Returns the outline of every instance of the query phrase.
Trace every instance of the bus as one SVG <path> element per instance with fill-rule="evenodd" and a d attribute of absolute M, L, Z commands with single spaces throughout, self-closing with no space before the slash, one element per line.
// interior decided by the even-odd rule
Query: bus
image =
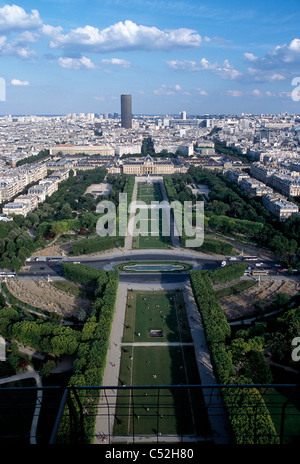
<path fill-rule="evenodd" d="M 16 276 L 16 272 L 10 271 L 0 271 L 0 277 L 14 277 Z"/>
<path fill-rule="evenodd" d="M 257 261 L 258 259 L 258 257 L 256 256 L 244 256 L 243 259 L 245 261 L 249 261 L 249 262 L 253 261 Z"/>
<path fill-rule="evenodd" d="M 62 262 L 63 260 L 63 258 L 61 257 L 49 257 L 48 256 L 47 261 L 54 262 Z"/>
<path fill-rule="evenodd" d="M 253 276 L 265 276 L 269 275 L 269 271 L 267 270 L 256 270 L 258 269 L 252 271 L 252 273 Z"/>

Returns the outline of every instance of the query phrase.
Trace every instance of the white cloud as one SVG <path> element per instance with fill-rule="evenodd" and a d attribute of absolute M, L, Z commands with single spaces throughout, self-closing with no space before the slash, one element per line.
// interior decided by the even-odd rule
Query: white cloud
<path fill-rule="evenodd" d="M 279 95 L 280 98 L 291 98 L 292 96 L 292 92 L 280 92 Z"/>
<path fill-rule="evenodd" d="M 49 47 L 59 49 L 66 49 L 87 50 L 95 52 L 107 52 L 115 50 L 130 50 L 134 49 L 155 50 L 189 47 L 199 47 L 201 43 L 201 36 L 195 31 L 190 29 L 182 28 L 174 30 L 168 30 L 162 31 L 155 27 L 144 26 L 136 24 L 129 20 L 123 22 L 119 22 L 108 27 L 102 30 L 88 25 L 71 30 L 67 35 L 57 31 L 56 37 L 51 40 Z"/>
<path fill-rule="evenodd" d="M 173 95 L 177 92 L 181 92 L 182 90 L 179 84 L 177 84 L 174 86 L 167 86 L 166 84 L 162 84 L 160 88 L 153 91 L 155 95 Z"/>
<path fill-rule="evenodd" d="M 27 81 L 22 81 L 18 79 L 14 79 L 16 78 L 12 79 L 10 83 L 11 83 L 12 86 L 29 86 L 29 82 Z"/>
<path fill-rule="evenodd" d="M 52 40 L 56 40 L 54 39 L 59 38 L 63 30 L 64 29 L 60 26 L 55 27 L 51 25 L 43 24 L 40 30 L 41 34 L 46 37 L 51 38 Z"/>
<path fill-rule="evenodd" d="M 258 57 L 251 53 L 244 53 L 244 56 L 250 61 L 255 61 L 259 58 Z"/>
<path fill-rule="evenodd" d="M 197 92 L 202 96 L 208 96 L 208 93 L 206 91 L 199 88 L 198 87 Z"/>
<path fill-rule="evenodd" d="M 176 70 L 180 70 L 189 72 L 194 71 L 198 71 L 201 69 L 200 68 L 196 61 L 191 61 L 187 60 L 183 61 L 173 60 L 172 61 L 168 61 L 166 62 L 168 66 L 172 69 Z"/>
<path fill-rule="evenodd" d="M 0 31 L 11 31 L 20 30 L 37 29 L 42 26 L 42 21 L 37 10 L 31 10 L 31 14 L 27 14 L 23 8 L 16 5 L 6 5 L 0 9 Z"/>
<path fill-rule="evenodd" d="M 263 57 L 255 60 L 256 69 L 263 70 L 272 73 L 276 72 L 281 70 L 281 75 L 284 71 L 286 75 L 286 73 L 294 68 L 296 72 L 299 68 L 300 62 L 300 39 L 296 38 L 291 41 L 289 45 L 285 44 L 277 46 Z"/>
<path fill-rule="evenodd" d="M 262 96 L 262 92 L 258 89 L 254 89 L 251 93 L 252 93 L 252 95 L 260 97 L 258 96 Z"/>
<path fill-rule="evenodd" d="M 289 49 L 296 52 L 300 52 L 300 39 L 296 38 L 292 40 L 289 46 Z"/>
<path fill-rule="evenodd" d="M 229 90 L 224 93 L 227 95 L 233 97 L 242 97 L 244 95 L 243 92 L 242 92 L 238 90 Z"/>
<path fill-rule="evenodd" d="M 28 46 L 24 44 L 25 38 L 20 36 L 20 37 L 15 39 L 10 42 L 7 41 L 7 37 L 5 36 L 0 36 L 0 56 L 9 55 L 13 56 L 17 56 L 22 59 L 27 59 L 36 56 L 36 52 L 34 50 L 30 50 Z M 34 40 L 33 37 L 32 40 Z"/>
<path fill-rule="evenodd" d="M 277 95 L 269 91 L 260 91 L 260 90 L 256 88 L 250 92 L 250 95 L 257 97 L 274 97 Z"/>
<path fill-rule="evenodd" d="M 109 65 L 120 66 L 124 68 L 128 68 L 131 66 L 131 62 L 128 61 L 123 59 L 113 58 L 111 59 L 103 59 L 101 62 L 106 65 Z"/>
<path fill-rule="evenodd" d="M 95 69 L 96 65 L 88 58 L 84 56 L 80 57 L 82 58 L 73 58 L 65 57 L 67 58 L 60 57 L 58 60 L 60 66 L 67 69 L 72 69 L 76 70 L 83 69 Z"/>
<path fill-rule="evenodd" d="M 242 76 L 242 73 L 238 71 L 230 64 L 228 60 L 224 60 L 223 64 L 209 62 L 206 58 L 202 58 L 199 62 L 186 60 L 184 61 L 172 60 L 174 61 L 167 61 L 167 65 L 172 69 L 184 71 L 188 72 L 192 72 L 204 70 L 210 71 L 217 74 L 224 79 L 229 80 L 234 80 Z"/>
<path fill-rule="evenodd" d="M 238 71 L 230 64 L 228 60 L 224 60 L 223 64 L 215 63 L 211 63 L 203 57 L 200 61 L 201 68 L 204 70 L 208 70 L 213 72 L 217 74 L 221 77 L 226 80 L 234 80 L 242 76 L 242 73 Z"/>
<path fill-rule="evenodd" d="M 285 80 L 287 78 L 281 74 L 277 73 L 275 73 L 271 75 L 270 78 L 271 81 Z"/>

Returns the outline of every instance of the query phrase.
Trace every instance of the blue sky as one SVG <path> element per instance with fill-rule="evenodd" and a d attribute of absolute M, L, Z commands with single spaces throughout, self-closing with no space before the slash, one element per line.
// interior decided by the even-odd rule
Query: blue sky
<path fill-rule="evenodd" d="M 174 0 L 27 0 L 10 3 L 0 0 L 0 76 L 6 81 L 6 101 L 0 101 L 0 114 L 63 114 L 71 112 L 120 113 L 120 94 L 129 92 L 133 98 L 133 114 L 177 114 L 184 109 L 188 115 L 234 113 L 274 113 L 287 112 L 300 114 L 300 101 L 294 101 L 290 95 L 293 90 L 292 79 L 300 75 L 300 0 L 273 1 L 207 0 Z"/>

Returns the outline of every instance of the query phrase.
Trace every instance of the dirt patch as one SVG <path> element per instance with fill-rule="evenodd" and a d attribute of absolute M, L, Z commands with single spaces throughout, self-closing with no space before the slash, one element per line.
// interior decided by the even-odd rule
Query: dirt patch
<path fill-rule="evenodd" d="M 32 257 L 45 256 L 49 256 L 53 257 L 60 256 L 64 256 L 72 250 L 72 245 L 71 243 L 69 244 L 60 244 L 49 246 L 43 249 L 36 251 L 32 254 Z"/>
<path fill-rule="evenodd" d="M 82 309 L 88 313 L 91 308 L 91 302 L 86 299 L 74 296 L 53 287 L 50 283 L 42 281 L 22 281 L 12 280 L 7 282 L 7 287 L 12 294 L 21 301 L 37 308 L 57 313 L 57 314 L 68 317 L 72 316 L 77 317 Z"/>
<path fill-rule="evenodd" d="M 290 280 L 262 280 L 259 284 L 241 293 L 221 298 L 218 300 L 223 309 L 228 320 L 234 319 L 243 316 L 251 316 L 255 313 L 254 302 L 261 301 L 266 304 L 272 303 L 275 299 L 277 294 L 282 293 L 286 293 L 291 297 L 297 293 L 300 289 L 300 283 Z"/>

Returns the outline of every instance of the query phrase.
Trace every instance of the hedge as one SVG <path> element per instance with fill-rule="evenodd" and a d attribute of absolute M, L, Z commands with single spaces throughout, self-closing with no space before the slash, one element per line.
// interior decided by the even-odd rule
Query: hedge
<path fill-rule="evenodd" d="M 230 327 L 227 321 L 220 305 L 217 303 L 215 293 L 212 285 L 212 281 L 224 282 L 237 277 L 243 271 L 243 267 L 238 264 L 225 268 L 221 268 L 214 271 L 190 271 L 190 279 L 195 299 L 202 317 L 207 341 L 210 352 L 215 375 L 218 382 L 222 384 L 233 384 L 234 367 L 232 362 L 231 355 L 226 348 L 226 341 L 230 334 Z M 229 421 L 235 438 L 235 442 L 239 444 L 263 444 L 278 443 L 278 439 L 274 425 L 264 401 L 259 391 L 255 388 L 223 388 L 222 391 L 223 398 Z"/>
<path fill-rule="evenodd" d="M 92 272 L 87 271 L 88 266 L 79 265 L 71 265 L 67 264 L 67 272 L 70 273 L 74 266 L 80 268 L 73 277 L 78 281 L 93 282 L 96 277 L 97 286 L 101 288 L 101 292 L 94 292 L 99 295 L 95 302 L 92 314 L 86 322 L 82 331 L 84 340 L 81 344 L 77 351 L 78 357 L 74 365 L 75 372 L 70 379 L 69 386 L 91 386 L 102 385 L 104 372 L 106 365 L 106 361 L 110 335 L 114 313 L 118 284 L 119 274 L 115 271 L 102 271 L 92 270 Z M 95 425 L 96 421 L 95 412 L 99 402 L 101 390 L 87 390 L 80 391 L 80 399 L 82 408 L 86 411 L 83 420 L 83 430 L 84 442 L 91 445 L 95 432 Z M 72 439 L 70 432 L 69 415 L 69 411 L 66 407 L 64 414 L 59 430 L 57 441 L 59 443 L 70 443 Z M 81 432 L 79 409 L 77 409 L 78 414 L 77 433 Z M 73 402 L 77 404 L 75 397 Z M 86 273 L 86 278 L 82 277 Z"/>

